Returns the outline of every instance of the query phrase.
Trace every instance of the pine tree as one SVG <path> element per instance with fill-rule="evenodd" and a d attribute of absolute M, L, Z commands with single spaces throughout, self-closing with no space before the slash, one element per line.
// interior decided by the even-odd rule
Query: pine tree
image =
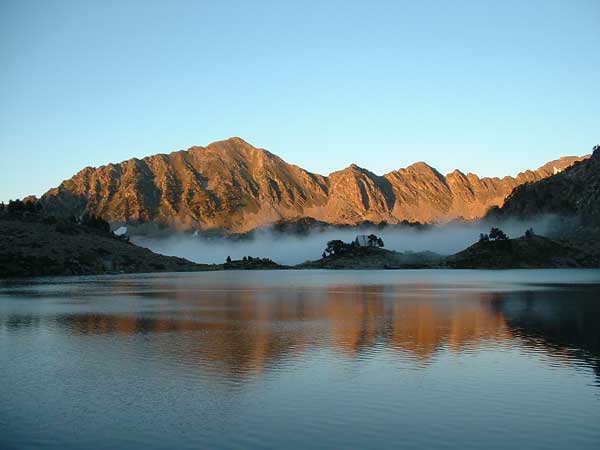
<path fill-rule="evenodd" d="M 489 236 L 490 240 L 497 240 L 495 241 L 502 240 L 507 240 L 508 236 L 501 230 L 498 228 L 493 228 L 495 227 L 491 228 Z"/>

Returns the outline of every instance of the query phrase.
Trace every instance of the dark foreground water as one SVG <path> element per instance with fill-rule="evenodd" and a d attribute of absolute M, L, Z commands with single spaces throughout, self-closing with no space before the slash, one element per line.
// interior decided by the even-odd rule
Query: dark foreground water
<path fill-rule="evenodd" d="M 0 283 L 0 449 L 106 449 L 329 448 L 600 449 L 600 271 L 343 271 L 224 272 L 48 279 L 25 283 Z"/>

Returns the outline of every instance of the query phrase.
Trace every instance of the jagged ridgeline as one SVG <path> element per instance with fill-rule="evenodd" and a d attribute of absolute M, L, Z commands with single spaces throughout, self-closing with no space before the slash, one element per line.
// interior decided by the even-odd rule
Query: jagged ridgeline
<path fill-rule="evenodd" d="M 84 213 L 94 214 L 110 222 L 135 223 L 155 223 L 181 230 L 200 230 L 217 229 L 233 233 L 242 233 L 281 220 L 309 217 L 331 224 L 355 225 L 365 221 L 395 223 L 404 221 L 425 223 L 442 222 L 460 218 L 475 219 L 483 217 L 490 207 L 501 205 L 516 186 L 538 181 L 561 171 L 586 157 L 566 157 L 550 162 L 536 170 L 523 172 L 516 177 L 482 178 L 470 173 L 466 175 L 457 170 L 445 176 L 423 162 L 379 176 L 355 165 L 326 176 L 312 173 L 286 162 L 268 151 L 256 148 L 239 138 L 231 138 L 202 147 L 130 160 L 97 168 L 88 167 L 43 195 L 41 201 L 46 211 L 63 216 L 79 216 Z"/>
<path fill-rule="evenodd" d="M 564 216 L 577 216 L 583 226 L 599 229 L 600 225 L 600 146 L 595 146 L 591 157 L 576 164 L 556 175 L 535 183 L 522 185 L 513 191 L 499 211 L 493 211 L 494 215 L 506 218 L 526 218 L 548 214 Z"/>

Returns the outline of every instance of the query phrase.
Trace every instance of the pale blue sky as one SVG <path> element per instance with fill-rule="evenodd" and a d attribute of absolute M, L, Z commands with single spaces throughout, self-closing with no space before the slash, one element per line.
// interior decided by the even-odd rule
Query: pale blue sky
<path fill-rule="evenodd" d="M 380 174 L 423 160 L 446 173 L 456 168 L 484 175 L 511 175 L 562 155 L 588 153 L 600 140 L 600 0 L 528 1 L 404 1 L 379 2 L 323 1 L 310 2 L 274 1 L 52 1 L 0 0 L 0 200 L 42 193 L 82 168 L 200 145 L 237 135 L 309 170 L 325 174 L 355 163 Z"/>

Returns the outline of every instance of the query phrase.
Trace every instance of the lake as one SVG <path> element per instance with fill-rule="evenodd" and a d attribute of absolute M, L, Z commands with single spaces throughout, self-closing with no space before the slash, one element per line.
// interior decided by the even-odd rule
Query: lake
<path fill-rule="evenodd" d="M 216 272 L 56 278 L 0 282 L 0 447 L 4 449 L 249 449 L 353 448 L 500 449 L 600 449 L 600 270 L 443 271 L 303 271 Z"/>

